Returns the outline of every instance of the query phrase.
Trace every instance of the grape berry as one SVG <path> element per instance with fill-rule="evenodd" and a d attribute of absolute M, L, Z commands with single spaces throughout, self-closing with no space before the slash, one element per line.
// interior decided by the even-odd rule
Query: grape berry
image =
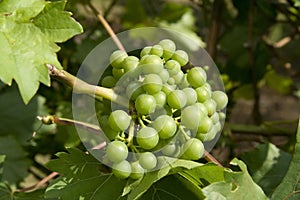
<path fill-rule="evenodd" d="M 208 82 L 208 78 L 205 67 L 192 66 L 189 62 L 189 56 L 184 50 L 176 50 L 176 44 L 167 38 L 152 46 L 148 46 L 141 50 L 140 54 L 140 58 L 130 55 L 123 51 L 118 50 L 112 53 L 110 59 L 111 73 L 104 76 L 100 82 L 103 87 L 118 88 L 119 94 L 129 99 L 129 110 L 125 111 L 120 109 L 112 111 L 101 117 L 100 122 L 102 129 L 110 141 L 106 147 L 106 157 L 112 165 L 112 172 L 118 177 L 124 179 L 129 177 L 133 179 L 140 179 L 147 171 L 156 169 L 159 163 L 163 162 L 163 156 L 166 156 L 190 160 L 199 160 L 204 154 L 204 147 L 203 142 L 213 140 L 221 128 L 225 115 L 223 111 L 228 102 L 227 96 L 223 91 L 213 90 Z M 182 70 L 183 66 L 188 66 L 189 70 Z M 135 153 L 131 155 L 130 152 Z"/>

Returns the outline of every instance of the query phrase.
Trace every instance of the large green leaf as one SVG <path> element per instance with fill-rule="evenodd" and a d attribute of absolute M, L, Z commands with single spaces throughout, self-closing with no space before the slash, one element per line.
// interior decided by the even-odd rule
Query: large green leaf
<path fill-rule="evenodd" d="M 81 26 L 70 17 L 70 13 L 63 11 L 65 5 L 65 1 L 51 2 L 47 2 L 43 0 L 32 0 L 28 1 L 10 0 L 4 0 L 0 2 L 0 60 L 2 61 L 0 66 L 0 80 L 7 84 L 11 85 L 13 78 L 17 83 L 24 102 L 27 103 L 34 95 L 39 87 L 40 82 L 46 85 L 50 86 L 50 79 L 47 68 L 44 64 L 49 63 L 61 68 L 61 66 L 57 59 L 56 53 L 60 48 L 54 43 L 62 42 L 75 35 L 83 31 Z"/>
<path fill-rule="evenodd" d="M 183 169 L 190 169 L 201 166 L 203 164 L 195 162 L 186 160 L 176 159 L 172 158 L 164 157 L 166 165 L 160 169 L 152 172 L 146 173 L 142 180 L 137 180 L 137 183 L 135 182 L 126 186 L 124 190 L 126 191 L 126 193 L 130 192 L 128 196 L 128 200 L 134 200 L 139 198 L 156 182 L 169 174 L 171 174 L 175 172 L 180 171 Z"/>
<path fill-rule="evenodd" d="M 225 199 L 223 200 L 230 199 L 257 199 L 262 200 L 267 199 L 262 189 L 254 182 L 250 176 L 247 171 L 247 166 L 241 161 L 235 158 L 231 161 L 231 165 L 237 166 L 242 170 L 237 172 L 229 170 L 224 167 L 224 176 L 225 180 L 220 182 L 216 182 L 209 185 L 203 188 L 203 192 L 206 196 L 206 200 Z"/>
<path fill-rule="evenodd" d="M 300 191 L 299 193 L 300 185 L 300 163 L 299 159 L 300 155 L 300 119 L 299 121 L 297 135 L 296 143 L 294 152 L 292 160 L 287 173 L 281 183 L 276 189 L 272 196 L 272 199 L 276 200 L 278 199 L 295 200 L 300 198 Z"/>
<path fill-rule="evenodd" d="M 2 179 L 3 181 L 7 181 L 8 183 L 13 184 L 17 183 L 24 179 L 28 174 L 28 169 L 30 165 L 30 160 L 26 157 L 26 153 L 25 152 L 15 138 L 11 136 L 3 136 L 5 137 L 0 137 L 0 153 L 6 155 L 5 161 L 3 165 L 3 175 Z"/>
<path fill-rule="evenodd" d="M 270 143 L 266 143 L 258 146 L 256 150 L 244 154 L 244 155 L 240 156 L 247 165 L 250 174 L 253 179 L 257 184 L 261 186 L 264 191 L 268 196 L 272 194 L 276 187 L 280 184 L 288 169 L 291 159 L 291 155 L 279 149 L 274 145 Z"/>
<path fill-rule="evenodd" d="M 59 178 L 53 181 L 47 189 L 45 195 L 48 198 L 75 199 L 98 199 L 105 200 L 116 199 L 120 198 L 125 182 L 124 180 L 120 180 L 111 174 L 102 174 L 99 170 L 101 163 L 92 156 L 81 151 L 77 149 L 68 149 L 69 153 L 59 153 L 56 155 L 60 158 L 51 161 L 46 165 L 52 170 L 58 172 L 63 175 Z"/>

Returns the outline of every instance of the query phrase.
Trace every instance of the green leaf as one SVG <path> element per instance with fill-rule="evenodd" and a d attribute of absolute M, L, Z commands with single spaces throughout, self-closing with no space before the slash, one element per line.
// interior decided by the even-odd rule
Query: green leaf
<path fill-rule="evenodd" d="M 127 191 L 131 191 L 128 196 L 128 200 L 134 200 L 140 198 L 151 186 L 154 183 L 166 176 L 175 172 L 179 170 L 180 171 L 183 169 L 190 169 L 201 166 L 203 164 L 195 162 L 186 160 L 185 160 L 169 158 L 170 157 L 164 157 L 165 161 L 167 164 L 166 166 L 156 171 L 151 171 L 153 172 L 146 173 L 142 180 L 138 180 L 137 179 L 138 183 L 137 185 L 134 181 L 133 183 L 128 185 L 123 189 Z"/>
<path fill-rule="evenodd" d="M 242 160 L 246 163 L 250 174 L 252 178 L 258 185 L 262 187 L 267 196 L 271 195 L 275 189 L 281 182 L 287 171 L 291 160 L 291 155 L 279 149 L 274 145 L 270 143 L 266 143 L 258 146 L 257 149 L 251 152 L 248 152 L 241 156 Z"/>
<path fill-rule="evenodd" d="M 66 2 L 48 2 L 40 0 L 21 1 L 15 0 L 4 0 L 0 2 L 0 52 L 0 60 L 2 61 L 0 69 L 0 80 L 11 86 L 13 78 L 17 82 L 23 101 L 27 104 L 34 95 L 39 87 L 40 82 L 48 86 L 50 85 L 50 79 L 46 63 L 52 64 L 61 69 L 61 66 L 57 59 L 56 53 L 60 49 L 54 42 L 61 42 L 83 31 L 81 26 L 70 17 L 70 13 L 63 11 Z"/>
<path fill-rule="evenodd" d="M 3 167 L 6 155 L 0 155 L 0 182 L 2 179 L 3 171 Z"/>
<path fill-rule="evenodd" d="M 272 195 L 272 199 L 288 199 L 290 200 L 295 199 L 295 200 L 300 198 L 300 192 L 299 194 L 300 184 L 300 163 L 299 159 L 300 153 L 300 120 L 299 120 L 297 133 L 296 140 L 295 148 L 292 160 L 287 173 L 281 183 L 276 189 Z"/>
<path fill-rule="evenodd" d="M 6 155 L 5 161 L 3 165 L 3 176 L 1 180 L 6 181 L 10 184 L 15 184 L 19 182 L 25 178 L 28 174 L 28 169 L 30 165 L 31 164 L 29 159 L 27 159 L 25 151 L 22 148 L 15 138 L 11 136 L 3 136 L 5 137 L 0 137 L 0 153 Z"/>
<path fill-rule="evenodd" d="M 258 199 L 260 200 L 267 199 L 262 189 L 257 185 L 255 183 L 250 176 L 247 171 L 247 166 L 241 161 L 235 158 L 231 161 L 230 165 L 238 166 L 242 171 L 237 172 L 226 169 L 224 169 L 224 174 L 225 180 L 220 182 L 216 182 L 209 185 L 203 188 L 203 192 L 206 196 L 206 200 L 225 199 Z"/>
<path fill-rule="evenodd" d="M 9 186 L 10 185 L 5 184 L 7 183 L 1 182 L 0 183 L 0 200 L 6 200 L 11 199 L 11 194 L 12 192 Z"/>
<path fill-rule="evenodd" d="M 196 188 L 188 181 L 187 182 L 185 178 L 183 181 L 181 177 L 177 175 L 170 175 L 165 177 L 153 185 L 152 184 L 151 188 L 140 198 L 144 200 L 163 199 L 172 200 L 172 199 L 177 200 L 196 199 L 204 199 L 204 196 L 199 188 L 194 189 Z"/>
<path fill-rule="evenodd" d="M 290 93 L 293 82 L 293 80 L 292 79 L 281 75 L 277 73 L 273 70 L 270 70 L 265 74 L 264 78 L 266 82 L 266 85 L 271 88 L 282 94 L 286 94 Z"/>
<path fill-rule="evenodd" d="M 111 174 L 104 174 L 99 171 L 101 163 L 92 156 L 81 151 L 77 149 L 68 149 L 69 153 L 59 153 L 56 155 L 60 158 L 50 161 L 47 165 L 51 170 L 56 171 L 63 175 L 63 176 L 53 181 L 50 185 L 46 190 L 45 196 L 48 198 L 75 199 L 107 199 L 107 200 L 120 198 L 125 182 L 124 180 L 120 180 Z"/>

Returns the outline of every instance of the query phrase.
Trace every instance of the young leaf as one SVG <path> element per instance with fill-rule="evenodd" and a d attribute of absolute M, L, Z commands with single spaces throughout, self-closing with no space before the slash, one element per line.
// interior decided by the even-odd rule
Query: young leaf
<path fill-rule="evenodd" d="M 300 120 L 299 118 L 298 128 L 296 138 L 296 143 L 294 152 L 292 160 L 287 173 L 281 183 L 276 189 L 272 196 L 272 199 L 299 199 L 300 195 L 299 191 L 300 185 L 300 164 L 299 160 L 300 152 Z"/>
<path fill-rule="evenodd" d="M 125 181 L 117 179 L 116 177 L 111 174 L 102 174 L 99 170 L 101 163 L 92 156 L 81 151 L 77 149 L 68 149 L 69 153 L 59 153 L 56 155 L 60 158 L 50 161 L 47 165 L 51 170 L 56 171 L 63 175 L 63 176 L 53 181 L 50 185 L 46 190 L 45 196 L 48 198 L 75 199 L 99 199 L 104 200 L 117 199 L 121 197 L 122 191 L 125 185 Z"/>
<path fill-rule="evenodd" d="M 258 146 L 256 150 L 246 153 L 240 157 L 247 165 L 250 174 L 252 178 L 258 185 L 262 187 L 267 196 L 271 195 L 275 189 L 281 182 L 287 171 L 291 160 L 291 155 L 279 149 L 274 145 L 270 143 L 266 143 Z"/>
<path fill-rule="evenodd" d="M 0 53 L 0 59 L 2 62 L 0 66 L 0 80 L 7 84 L 11 85 L 13 79 L 17 82 L 23 101 L 27 104 L 34 95 L 39 87 L 40 82 L 46 85 L 50 86 L 50 78 L 48 74 L 48 70 L 45 64 L 47 63 L 52 64 L 61 69 L 61 66 L 57 59 L 56 53 L 60 48 L 54 43 L 62 42 L 75 35 L 82 32 L 82 27 L 70 17 L 70 13 L 63 11 L 65 5 L 65 1 L 52 2 L 48 2 L 41 0 L 22 1 L 14 0 L 4 0 L 0 2 Z"/>
<path fill-rule="evenodd" d="M 236 172 L 226 169 L 224 169 L 224 174 L 225 180 L 220 182 L 216 182 L 209 185 L 203 188 L 203 192 L 206 196 L 206 200 L 223 199 L 258 199 L 262 200 L 267 199 L 262 189 L 257 185 L 254 182 L 250 176 L 247 171 L 247 166 L 241 161 L 235 158 L 229 163 L 232 165 L 238 166 L 242 171 Z"/>

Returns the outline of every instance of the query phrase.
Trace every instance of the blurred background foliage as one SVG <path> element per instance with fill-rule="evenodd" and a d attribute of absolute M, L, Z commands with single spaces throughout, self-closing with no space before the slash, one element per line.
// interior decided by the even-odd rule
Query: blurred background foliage
<path fill-rule="evenodd" d="M 229 96 L 230 101 L 227 111 L 227 119 L 221 138 L 211 153 L 226 166 L 233 157 L 241 156 L 250 167 L 249 171 L 254 173 L 258 166 L 251 166 L 254 157 L 262 156 L 257 162 L 262 163 L 268 160 L 272 161 L 273 157 L 267 157 L 267 151 L 271 150 L 278 152 L 268 142 L 275 144 L 287 153 L 281 154 L 280 159 L 285 163 L 277 168 L 286 171 L 295 142 L 296 126 L 300 111 L 300 1 L 296 0 L 242 0 L 100 0 L 83 1 L 75 0 L 69 0 L 65 9 L 72 12 L 74 18 L 80 22 L 84 29 L 84 33 L 60 45 L 61 49 L 58 56 L 65 70 L 75 75 L 81 64 L 89 52 L 102 41 L 110 36 L 106 31 L 89 5 L 95 6 L 109 23 L 116 33 L 138 27 L 165 27 L 185 33 L 197 43 L 204 47 L 216 63 L 222 75 L 226 92 Z M 5 152 L 9 149 L 14 149 L 7 153 L 7 160 L 12 162 L 5 162 L 11 170 L 6 170 L 3 176 L 8 182 L 16 185 L 25 184 L 30 180 L 38 180 L 50 172 L 44 167 L 44 163 L 55 153 L 62 150 L 66 147 L 80 146 L 80 141 L 74 128 L 69 126 L 41 126 L 36 119 L 37 115 L 53 114 L 72 119 L 71 103 L 72 89 L 65 86 L 53 79 L 51 87 L 41 86 L 36 97 L 32 100 L 28 106 L 24 105 L 15 87 L 11 88 L 0 84 L 0 152 Z M 264 177 L 254 177 L 255 181 L 260 182 Z M 17 170 L 21 165 L 23 170 Z M 31 138 L 34 132 L 36 137 Z"/>

